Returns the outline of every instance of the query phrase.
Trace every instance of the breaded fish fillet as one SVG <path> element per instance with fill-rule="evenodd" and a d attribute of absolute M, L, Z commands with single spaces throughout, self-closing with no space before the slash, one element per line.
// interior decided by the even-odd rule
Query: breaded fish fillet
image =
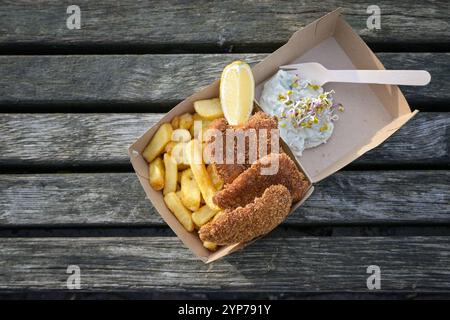
<path fill-rule="evenodd" d="M 229 209 L 224 211 L 217 219 L 206 224 L 199 229 L 199 236 L 202 241 L 210 241 L 222 245 L 227 245 L 236 243 L 249 241 L 256 237 L 268 233 L 284 220 L 289 213 L 292 201 L 289 190 L 284 185 L 273 185 L 266 189 L 260 198 L 255 199 L 244 207 L 240 207 L 233 210 Z"/>
<path fill-rule="evenodd" d="M 220 130 L 224 148 L 222 156 L 225 161 L 226 157 L 226 150 L 233 148 L 234 152 L 234 163 L 218 163 L 212 162 L 212 164 L 216 169 L 218 174 L 225 184 L 230 183 L 241 173 L 252 165 L 249 155 L 249 142 L 250 138 L 247 138 L 245 142 L 245 157 L 244 163 L 238 163 L 237 159 L 237 147 L 234 142 L 230 147 L 226 142 L 226 135 L 227 129 L 233 129 L 235 133 L 244 132 L 250 129 L 255 129 L 256 135 L 256 141 L 253 142 L 257 152 L 259 152 L 258 146 L 259 142 L 259 133 L 261 129 L 267 130 L 266 142 L 267 150 L 267 154 L 271 153 L 271 138 L 272 134 L 271 130 L 277 130 L 278 124 L 276 119 L 262 112 L 257 112 L 251 117 L 243 127 L 238 128 L 229 126 L 225 118 L 217 119 L 211 123 L 208 129 L 215 129 Z M 212 135 L 206 142 L 209 144 L 213 143 L 217 137 Z M 212 155 L 211 153 L 210 158 L 214 158 L 214 149 Z M 260 159 L 260 157 L 258 153 L 255 158 Z M 280 152 L 280 150 L 274 150 L 274 152 Z"/>
<path fill-rule="evenodd" d="M 231 164 L 217 163 L 212 160 L 211 165 L 214 166 L 217 173 L 224 183 L 225 184 L 232 182 L 235 178 L 247 168 L 245 164 L 236 164 L 238 163 Z M 224 118 L 220 118 L 215 120 L 209 125 L 208 129 L 215 129 L 221 131 L 221 137 L 212 136 L 207 139 L 206 143 L 211 144 L 218 138 L 223 139 L 223 145 L 224 149 L 222 155 L 223 159 L 225 159 L 226 151 L 226 145 L 224 137 L 225 137 L 226 131 L 229 127 L 227 122 Z M 213 152 L 209 157 L 212 159 L 215 155 L 214 153 L 217 150 L 212 150 Z"/>
<path fill-rule="evenodd" d="M 242 173 L 231 183 L 227 185 L 221 190 L 216 193 L 213 199 L 216 204 L 223 209 L 232 209 L 245 206 L 253 201 L 255 197 L 260 197 L 266 189 L 272 185 L 280 184 L 285 186 L 291 194 L 293 202 L 297 202 L 302 198 L 307 186 L 307 181 L 305 177 L 297 168 L 294 162 L 284 153 L 280 154 L 272 153 L 262 158 L 255 163 L 248 169 Z M 267 168 L 269 165 L 273 165 L 273 161 L 278 161 L 278 171 L 272 175 L 265 175 L 261 174 L 263 168 Z"/>

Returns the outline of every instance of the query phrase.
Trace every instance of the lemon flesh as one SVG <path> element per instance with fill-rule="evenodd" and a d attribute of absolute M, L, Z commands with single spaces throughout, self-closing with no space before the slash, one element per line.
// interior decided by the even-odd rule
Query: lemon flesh
<path fill-rule="evenodd" d="M 222 73 L 220 84 L 220 100 L 225 118 L 230 125 L 243 125 L 249 118 L 253 109 L 254 91 L 255 84 L 251 69 L 247 63 L 240 61 L 235 61 L 225 67 Z"/>

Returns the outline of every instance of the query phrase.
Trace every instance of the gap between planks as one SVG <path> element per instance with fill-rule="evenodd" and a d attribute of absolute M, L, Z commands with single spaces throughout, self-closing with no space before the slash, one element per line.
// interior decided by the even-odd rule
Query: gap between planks
<path fill-rule="evenodd" d="M 350 225 L 318 225 L 316 226 L 308 224 L 305 225 L 292 223 L 288 221 L 270 232 L 268 236 L 284 238 L 307 237 L 387 237 L 422 236 L 446 236 L 450 235 L 450 222 L 443 224 L 424 223 L 410 224 L 401 224 L 397 225 L 394 223 L 386 224 Z M 132 224 L 120 226 L 97 225 L 84 224 L 69 226 L 42 225 L 34 227 L 30 225 L 25 226 L 7 227 L 0 226 L 0 238 L 59 238 L 63 237 L 72 238 L 127 237 L 127 238 L 140 237 L 175 237 L 174 233 L 168 226 L 163 224 L 159 225 L 147 226 L 143 223 L 141 224 Z"/>

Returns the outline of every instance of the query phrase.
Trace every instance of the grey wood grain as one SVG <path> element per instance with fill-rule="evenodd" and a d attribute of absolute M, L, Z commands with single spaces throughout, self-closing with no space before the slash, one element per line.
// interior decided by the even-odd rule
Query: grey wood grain
<path fill-rule="evenodd" d="M 231 300 L 247 300 L 251 299 L 260 300 L 359 300 L 367 299 L 374 300 L 444 300 L 450 298 L 450 293 L 445 291 L 435 292 L 419 292 L 397 291 L 389 292 L 385 291 L 379 292 L 370 291 L 364 292 L 324 292 L 320 291 L 316 292 L 267 292 L 245 292 L 241 291 L 237 292 L 221 292 L 217 291 L 201 292 L 196 292 L 184 291 L 184 292 L 141 290 L 88 291 L 78 290 L 14 290 L 5 289 L 0 291 L 0 298 L 4 300 L 104 300 L 108 299 L 121 300 L 182 300 L 197 299 L 220 300 L 226 299 Z"/>
<path fill-rule="evenodd" d="M 38 174 L 0 175 L 0 227 L 36 226 L 164 226 L 165 224 L 146 197 L 134 173 L 86 173 L 84 174 Z M 289 216 L 284 225 L 305 225 L 378 224 L 386 223 L 393 224 L 418 223 L 429 224 L 450 222 L 450 191 L 449 187 L 450 171 L 343 171 L 335 174 L 318 184 L 315 191 L 305 204 Z"/>
<path fill-rule="evenodd" d="M 0 135 L 2 139 L 0 146 L 0 165 L 26 168 L 33 165 L 37 165 L 50 167 L 61 166 L 68 167 L 87 166 L 128 165 L 129 159 L 126 150 L 129 145 L 161 118 L 163 114 L 89 114 L 3 114 L 0 118 Z M 354 163 L 368 165 L 379 164 L 429 164 L 448 165 L 450 161 L 450 113 L 420 113 L 379 147 L 369 152 Z"/>
<path fill-rule="evenodd" d="M 274 1 L 248 1 L 226 0 L 212 3 L 208 1 L 154 1 L 148 2 L 124 1 L 119 2 L 106 0 L 96 1 L 80 0 L 76 3 L 81 7 L 81 30 L 69 30 L 66 26 L 66 9 L 68 5 L 49 0 L 4 1 L 0 9 L 0 44 L 9 45 L 86 46 L 138 46 L 147 50 L 155 46 L 188 50 L 191 46 L 226 49 L 285 43 L 292 33 L 339 6 L 343 6 L 347 20 L 365 40 L 371 43 L 403 44 L 420 42 L 429 43 L 447 42 L 450 35 L 448 3 L 444 0 L 427 1 L 426 5 L 420 1 L 393 2 L 386 0 L 380 0 L 376 3 L 381 9 L 381 30 L 369 30 L 366 25 L 369 15 L 366 11 L 370 3 L 361 0 L 339 1 L 331 0 L 317 1 L 305 0 L 285 1 L 278 3 Z"/>
<path fill-rule="evenodd" d="M 4 110 L 14 110 L 19 106 L 33 112 L 39 107 L 66 111 L 67 107 L 83 105 L 86 110 L 94 111 L 102 105 L 106 111 L 115 105 L 120 105 L 125 111 L 129 105 L 139 105 L 141 110 L 152 112 L 162 107 L 169 108 L 219 77 L 224 65 L 236 59 L 242 59 L 252 63 L 262 60 L 267 55 L 263 54 L 185 54 L 181 55 L 96 55 L 44 56 L 0 56 L 0 106 Z M 404 92 L 408 100 L 416 106 L 422 104 L 426 106 L 450 100 L 450 94 L 446 84 L 450 68 L 449 63 L 450 53 L 380 53 L 379 56 L 389 69 L 427 69 L 432 75 L 432 82 L 426 87 L 403 87 Z"/>
<path fill-rule="evenodd" d="M 81 288 L 85 291 L 146 290 L 195 293 L 216 292 L 306 292 L 369 292 L 366 285 L 368 265 L 378 265 L 381 270 L 381 291 L 422 292 L 448 292 L 450 288 L 450 237 L 402 237 L 396 238 L 374 237 L 314 237 L 280 238 L 267 236 L 242 250 L 206 266 L 194 257 L 176 238 L 169 237 L 131 238 L 7 238 L 0 241 L 0 289 L 19 290 L 65 290 L 68 276 L 66 270 L 69 265 L 78 265 L 81 270 Z"/>

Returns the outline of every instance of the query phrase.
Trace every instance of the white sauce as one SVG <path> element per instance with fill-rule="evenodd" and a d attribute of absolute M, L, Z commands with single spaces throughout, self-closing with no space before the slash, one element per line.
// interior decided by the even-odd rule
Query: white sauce
<path fill-rule="evenodd" d="M 280 100 L 279 95 L 287 96 L 286 93 L 290 90 L 289 100 L 293 101 L 291 106 L 305 98 L 310 98 L 314 101 L 320 102 L 319 95 L 324 94 L 323 87 L 311 86 L 307 80 L 299 78 L 294 74 L 279 70 L 270 80 L 265 83 L 260 100 L 260 107 L 267 113 L 278 118 L 279 122 L 280 135 L 289 146 L 296 157 L 300 157 L 304 149 L 312 148 L 326 142 L 332 134 L 334 127 L 333 120 L 337 120 L 337 116 L 332 114 L 335 108 L 324 108 L 323 113 L 317 113 L 316 123 L 311 124 L 310 127 L 294 126 L 289 118 L 283 118 L 282 115 L 286 113 L 286 100 Z M 292 84 L 298 79 L 297 83 L 293 88 Z M 328 100 L 332 103 L 330 95 Z"/>

